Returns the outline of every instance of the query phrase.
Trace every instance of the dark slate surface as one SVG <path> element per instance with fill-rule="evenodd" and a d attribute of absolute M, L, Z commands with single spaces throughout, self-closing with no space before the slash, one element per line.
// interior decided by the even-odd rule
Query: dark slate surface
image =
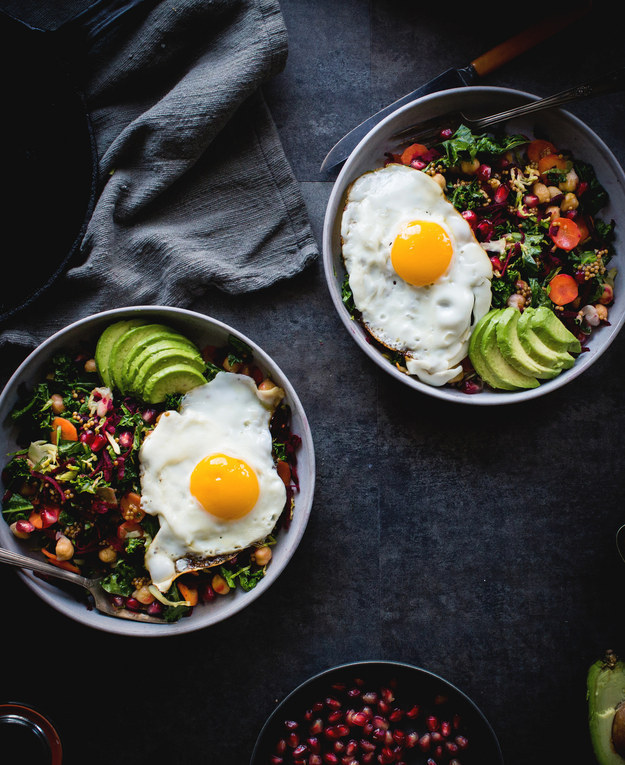
<path fill-rule="evenodd" d="M 503 408 L 453 406 L 409 390 L 369 362 L 346 333 L 332 307 L 320 261 L 299 277 L 258 294 L 237 298 L 208 293 L 194 308 L 234 325 L 265 348 L 295 384 L 310 420 L 317 454 L 317 492 L 309 527 L 294 559 L 270 590 L 231 620 L 196 634 L 147 642 L 97 633 L 67 620 L 34 597 L 10 572 L 0 572 L 4 595 L 2 697 L 26 701 L 50 713 L 62 733 L 67 763 L 207 762 L 216 765 L 246 765 L 260 727 L 278 700 L 310 675 L 340 662 L 376 658 L 407 661 L 443 675 L 470 695 L 485 712 L 499 736 L 508 765 L 592 762 L 586 723 L 585 679 L 587 668 L 608 646 L 624 652 L 623 565 L 615 551 L 614 535 L 625 518 L 622 498 L 625 419 L 622 391 L 624 336 L 579 379 L 539 400 Z M 282 0 L 291 43 L 288 65 L 265 92 L 304 195 L 318 241 L 334 173 L 321 177 L 318 168 L 326 152 L 342 134 L 377 109 L 450 66 L 462 66 L 515 32 L 498 4 L 439 3 L 429 7 L 406 0 Z M 596 2 L 594 13 L 488 77 L 486 83 L 547 95 L 621 63 L 622 34 L 604 6 Z M 619 95 L 571 107 L 611 146 L 619 162 L 625 161 L 625 98 Z M 521 26 L 536 19 L 541 7 L 522 10 Z"/>

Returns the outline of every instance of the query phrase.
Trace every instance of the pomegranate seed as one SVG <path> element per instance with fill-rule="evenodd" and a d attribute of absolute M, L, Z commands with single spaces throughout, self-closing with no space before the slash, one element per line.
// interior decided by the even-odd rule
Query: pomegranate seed
<path fill-rule="evenodd" d="M 80 434 L 80 441 L 90 446 L 93 442 L 95 436 L 94 432 L 90 430 L 86 430 Z"/>
<path fill-rule="evenodd" d="M 455 754 L 457 753 L 459 749 L 458 745 L 454 742 L 450 741 L 446 741 L 445 743 L 445 747 L 446 751 L 450 754 Z"/>
<path fill-rule="evenodd" d="M 383 715 L 387 715 L 389 713 L 390 709 L 390 708 L 389 704 L 385 701 L 381 699 L 381 700 L 378 701 L 377 708 L 378 712 Z"/>
<path fill-rule="evenodd" d="M 429 751 L 431 744 L 431 733 L 425 733 L 420 738 L 418 743 L 421 750 L 425 752 Z"/>
<path fill-rule="evenodd" d="M 323 708 L 323 702 L 320 702 L 320 701 L 313 704 L 312 709 L 313 712 L 318 712 L 322 710 Z"/>
<path fill-rule="evenodd" d="M 453 131 L 449 128 L 445 128 L 440 131 L 440 138 L 441 140 L 445 140 L 449 139 L 453 135 Z"/>
<path fill-rule="evenodd" d="M 386 734 L 386 730 L 383 728 L 375 728 L 371 734 L 372 738 L 376 741 L 380 741 L 385 740 Z"/>
<path fill-rule="evenodd" d="M 375 752 L 367 752 L 363 754 L 362 754 L 360 759 L 362 764 L 363 765 L 369 765 L 367 764 L 374 762 Z"/>
<path fill-rule="evenodd" d="M 497 204 L 504 204 L 508 198 L 509 194 L 509 190 L 508 187 L 502 184 L 497 189 L 494 195 L 494 202 Z"/>
<path fill-rule="evenodd" d="M 483 389 L 482 385 L 473 379 L 466 379 L 462 381 L 461 389 L 463 393 L 469 394 L 473 394 L 480 393 Z"/>
<path fill-rule="evenodd" d="M 367 723 L 368 719 L 367 715 L 361 711 L 354 714 L 351 719 L 352 724 L 357 725 L 355 726 L 362 727 Z"/>
<path fill-rule="evenodd" d="M 476 226 L 478 221 L 477 214 L 472 210 L 466 210 L 461 213 L 463 218 L 467 221 L 472 228 Z"/>
<path fill-rule="evenodd" d="M 388 729 L 385 734 L 384 742 L 386 746 L 391 747 L 394 743 L 392 732 Z"/>
<path fill-rule="evenodd" d="M 335 754 L 331 753 L 327 753 L 323 755 L 323 761 L 329 765 L 338 765 L 339 761 L 338 758 Z"/>
<path fill-rule="evenodd" d="M 202 587 L 199 592 L 200 597 L 202 601 L 207 603 L 215 600 L 217 596 L 215 591 L 209 583 L 205 583 Z"/>
<path fill-rule="evenodd" d="M 578 185 L 578 186 L 576 190 L 576 196 L 579 198 L 588 188 L 588 182 L 586 181 L 581 181 Z"/>
<path fill-rule="evenodd" d="M 312 736 L 307 739 L 307 744 L 310 750 L 314 754 L 318 754 L 320 751 L 320 743 L 317 737 Z"/>
<path fill-rule="evenodd" d="M 503 267 L 503 265 L 500 259 L 496 256 L 492 256 L 490 259 L 494 271 L 495 270 L 501 271 Z"/>
<path fill-rule="evenodd" d="M 376 750 L 376 745 L 372 742 L 366 739 L 360 739 L 360 747 L 362 751 L 367 752 L 372 752 Z"/>
<path fill-rule="evenodd" d="M 368 692 L 364 694 L 363 694 L 362 698 L 365 703 L 368 704 L 375 704 L 378 700 L 378 695 L 374 692 Z"/>
<path fill-rule="evenodd" d="M 388 721 L 382 716 L 377 715 L 372 718 L 372 722 L 376 728 L 381 728 L 385 730 L 389 727 Z"/>
<path fill-rule="evenodd" d="M 489 165 L 481 164 L 478 168 L 476 173 L 479 179 L 483 181 L 486 181 L 490 179 L 492 174 L 492 169 Z"/>
<path fill-rule="evenodd" d="M 420 712 L 420 707 L 416 705 L 414 705 L 409 709 L 407 710 L 406 715 L 408 718 L 413 719 L 419 716 Z"/>
<path fill-rule="evenodd" d="M 443 753 L 443 746 L 439 744 L 439 745 L 435 747 L 433 754 L 435 759 L 439 759 L 442 757 Z"/>
<path fill-rule="evenodd" d="M 325 733 L 326 737 L 332 739 L 336 739 L 340 738 L 349 734 L 349 729 L 346 725 L 331 725 L 325 729 Z"/>
<path fill-rule="evenodd" d="M 322 759 L 320 755 L 318 754 L 313 754 L 309 757 L 308 761 L 308 765 L 322 765 Z"/>
<path fill-rule="evenodd" d="M 452 723 L 453 727 L 457 730 L 460 726 L 461 722 L 461 717 L 457 714 L 455 714 L 452 719 Z"/>
<path fill-rule="evenodd" d="M 299 737 L 296 732 L 291 732 L 287 738 L 287 742 L 289 746 L 293 749 L 295 749 L 299 744 Z"/>
<path fill-rule="evenodd" d="M 469 743 L 467 738 L 461 735 L 457 735 L 455 739 L 455 742 L 458 747 L 458 748 L 463 750 L 467 748 Z"/>
<path fill-rule="evenodd" d="M 277 744 L 276 747 L 276 753 L 279 754 L 283 754 L 286 752 L 287 748 L 287 744 L 285 739 L 280 739 Z"/>
<path fill-rule="evenodd" d="M 383 765 L 389 765 L 394 762 L 395 762 L 396 758 L 394 752 L 387 747 L 384 747 L 381 751 L 378 757 L 378 761 Z"/>
<path fill-rule="evenodd" d="M 439 724 L 438 718 L 432 715 L 429 715 L 426 720 L 426 725 L 429 731 L 432 732 L 438 728 Z"/>
<path fill-rule="evenodd" d="M 351 698 L 356 698 L 360 697 L 362 691 L 358 688 L 353 688 L 348 691 L 348 696 Z"/>
<path fill-rule="evenodd" d="M 318 718 L 313 721 L 313 722 L 309 727 L 310 734 L 317 734 L 322 732 L 324 727 L 322 719 Z"/>
<path fill-rule="evenodd" d="M 451 733 L 451 723 L 448 721 L 442 721 L 440 727 L 441 733 L 444 737 L 448 737 Z"/>
<path fill-rule="evenodd" d="M 451 761 L 450 759 L 449 765 L 461 765 L 460 761 L 458 759 L 454 758 Z"/>
<path fill-rule="evenodd" d="M 345 691 L 346 687 L 345 683 L 342 683 L 338 682 L 331 685 L 332 689 L 339 692 Z"/>
<path fill-rule="evenodd" d="M 407 748 L 412 748 L 418 744 L 419 738 L 418 734 L 413 731 L 407 735 L 404 743 Z"/>
<path fill-rule="evenodd" d="M 403 710 L 399 708 L 395 708 L 391 713 L 389 718 L 391 722 L 397 722 L 401 720 L 403 718 L 404 714 Z"/>
<path fill-rule="evenodd" d="M 283 762 L 284 764 L 284 760 L 282 757 L 275 755 L 273 755 L 270 760 L 271 765 L 282 765 Z"/>
<path fill-rule="evenodd" d="M 426 765 L 437 765 L 436 761 L 434 759 L 430 758 L 428 758 Z"/>
<path fill-rule="evenodd" d="M 482 241 L 488 241 L 492 234 L 493 229 L 493 225 L 490 221 L 482 220 L 475 227 L 476 236 Z"/>
<path fill-rule="evenodd" d="M 526 194 L 523 199 L 523 203 L 528 207 L 537 207 L 539 203 L 538 197 L 533 194 Z"/>
<path fill-rule="evenodd" d="M 132 611 L 141 611 L 141 603 L 136 599 L 132 597 L 128 597 L 125 604 L 126 608 Z"/>
<path fill-rule="evenodd" d="M 108 440 L 105 436 L 100 433 L 100 434 L 95 435 L 90 445 L 92 451 L 96 453 L 102 450 L 108 442 Z"/>
<path fill-rule="evenodd" d="M 124 597 L 119 595 L 116 595 L 111 597 L 111 601 L 112 605 L 116 608 L 123 608 L 125 603 L 125 601 Z"/>
<path fill-rule="evenodd" d="M 344 716 L 343 712 L 340 710 L 335 710 L 328 715 L 328 722 L 332 724 L 337 723 L 343 720 Z"/>
<path fill-rule="evenodd" d="M 308 750 L 306 745 L 304 744 L 299 744 L 293 751 L 293 755 L 295 758 L 299 758 L 306 754 Z"/>
<path fill-rule="evenodd" d="M 297 721 L 291 720 L 286 720 L 284 723 L 285 727 L 289 730 L 295 730 L 299 727 L 299 723 Z"/>
<path fill-rule="evenodd" d="M 155 421 L 157 416 L 157 410 L 150 408 L 145 410 L 144 410 L 142 414 L 142 418 L 146 424 L 151 424 Z"/>
<path fill-rule="evenodd" d="M 357 752 L 358 748 L 358 741 L 352 739 L 347 742 L 346 746 L 345 751 L 346 756 L 353 756 Z"/>
<path fill-rule="evenodd" d="M 48 507 L 44 507 L 41 511 L 40 515 L 43 527 L 44 528 L 48 528 L 56 523 L 58 520 L 60 512 L 58 508 Z"/>
<path fill-rule="evenodd" d="M 363 732 L 366 736 L 370 736 L 373 732 L 375 728 L 375 727 L 372 722 L 367 722 L 363 727 Z"/>
<path fill-rule="evenodd" d="M 394 741 L 399 744 L 403 744 L 405 742 L 406 736 L 406 735 L 402 730 L 396 729 L 391 734 Z"/>
<path fill-rule="evenodd" d="M 340 701 L 336 699 L 329 697 L 325 700 L 325 706 L 330 709 L 338 709 L 342 706 Z"/>
<path fill-rule="evenodd" d="M 304 715 L 305 720 L 310 721 L 313 717 L 313 713 L 312 709 L 307 709 Z"/>
<path fill-rule="evenodd" d="M 419 170 L 423 170 L 427 165 L 427 163 L 420 158 L 415 158 L 410 162 L 410 166 L 415 169 Z"/>
<path fill-rule="evenodd" d="M 345 748 L 345 743 L 341 740 L 337 740 L 336 742 L 335 740 L 333 747 L 336 754 L 341 754 L 344 752 Z"/>
<path fill-rule="evenodd" d="M 432 743 L 436 744 L 440 743 L 443 739 L 443 737 L 439 730 L 435 730 L 431 732 L 431 737 Z"/>

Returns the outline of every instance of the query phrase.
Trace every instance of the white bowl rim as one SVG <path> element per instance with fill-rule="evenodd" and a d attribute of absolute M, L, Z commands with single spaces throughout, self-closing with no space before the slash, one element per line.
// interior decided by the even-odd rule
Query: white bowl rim
<path fill-rule="evenodd" d="M 592 351 L 592 359 L 584 365 L 575 365 L 551 380 L 543 382 L 537 388 L 512 392 L 487 392 L 471 395 L 443 387 L 431 386 L 398 370 L 370 344 L 355 326 L 356 320 L 352 319 L 342 301 L 335 274 L 332 247 L 332 239 L 334 223 L 340 201 L 348 185 L 345 181 L 358 158 L 359 151 L 400 115 L 424 103 L 458 94 L 466 95 L 470 91 L 483 94 L 520 96 L 529 100 L 537 100 L 541 97 L 526 91 L 498 86 L 477 85 L 454 88 L 435 92 L 414 100 L 388 115 L 376 125 L 361 139 L 345 162 L 335 181 L 327 204 L 322 235 L 322 253 L 325 278 L 332 301 L 341 320 L 356 343 L 377 366 L 407 386 L 438 399 L 462 404 L 487 406 L 519 403 L 537 398 L 563 386 L 581 374 L 604 353 L 614 340 L 625 322 L 625 312 L 608 327 L 602 327 L 602 345 Z M 563 109 L 554 109 L 564 116 L 582 132 L 589 136 L 612 166 L 621 188 L 625 189 L 625 173 L 613 153 L 602 139 L 578 117 Z"/>
<path fill-rule="evenodd" d="M 298 495 L 303 507 L 298 508 L 297 521 L 288 529 L 290 553 L 279 563 L 274 559 L 275 568 L 270 566 L 267 574 L 255 587 L 238 598 L 234 598 L 218 613 L 211 614 L 210 605 L 203 614 L 194 613 L 173 623 L 153 624 L 111 617 L 94 610 L 88 610 L 84 604 L 79 602 L 66 602 L 53 591 L 40 587 L 40 581 L 30 571 L 18 570 L 18 574 L 30 589 L 49 605 L 73 620 L 95 629 L 116 634 L 143 637 L 168 637 L 207 628 L 222 621 L 243 609 L 262 594 L 278 577 L 286 567 L 297 549 L 306 529 L 312 507 L 316 472 L 314 448 L 310 426 L 302 404 L 291 383 L 273 359 L 256 343 L 238 330 L 219 320 L 196 311 L 172 306 L 152 305 L 138 305 L 110 309 L 83 317 L 57 331 L 45 340 L 23 360 L 8 381 L 0 394 L 0 412 L 5 407 L 7 399 L 13 391 L 16 380 L 20 378 L 23 371 L 39 356 L 44 356 L 47 349 L 58 342 L 60 337 L 97 320 L 116 319 L 134 314 L 157 314 L 191 318 L 197 321 L 205 322 L 225 332 L 231 333 L 247 344 L 252 350 L 255 357 L 279 377 L 287 398 L 301 421 L 302 429 L 297 434 L 301 439 L 309 456 L 304 483 L 304 491 Z"/>

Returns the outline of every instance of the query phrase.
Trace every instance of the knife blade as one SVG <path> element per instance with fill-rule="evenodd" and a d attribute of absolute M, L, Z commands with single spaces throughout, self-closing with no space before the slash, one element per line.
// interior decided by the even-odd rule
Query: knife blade
<path fill-rule="evenodd" d="M 579 19 L 591 9 L 592 1 L 567 9 L 567 14 L 560 14 L 553 17 L 548 17 L 508 39 L 481 55 L 466 66 L 459 68 L 450 68 L 410 93 L 398 99 L 366 119 L 340 139 L 327 154 L 320 167 L 321 172 L 337 165 L 345 160 L 364 136 L 384 118 L 402 106 L 431 93 L 452 88 L 472 85 L 480 78 L 489 74 L 531 48 L 560 31 L 566 26 Z"/>

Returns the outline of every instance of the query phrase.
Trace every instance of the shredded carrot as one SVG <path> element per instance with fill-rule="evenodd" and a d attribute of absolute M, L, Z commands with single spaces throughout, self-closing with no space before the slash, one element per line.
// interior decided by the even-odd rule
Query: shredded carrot
<path fill-rule="evenodd" d="M 63 561 L 59 560 L 56 556 L 48 551 L 44 548 L 42 548 L 41 551 L 49 560 L 52 564 L 60 568 L 76 573 L 80 573 L 80 569 L 76 566 L 68 561 Z"/>

